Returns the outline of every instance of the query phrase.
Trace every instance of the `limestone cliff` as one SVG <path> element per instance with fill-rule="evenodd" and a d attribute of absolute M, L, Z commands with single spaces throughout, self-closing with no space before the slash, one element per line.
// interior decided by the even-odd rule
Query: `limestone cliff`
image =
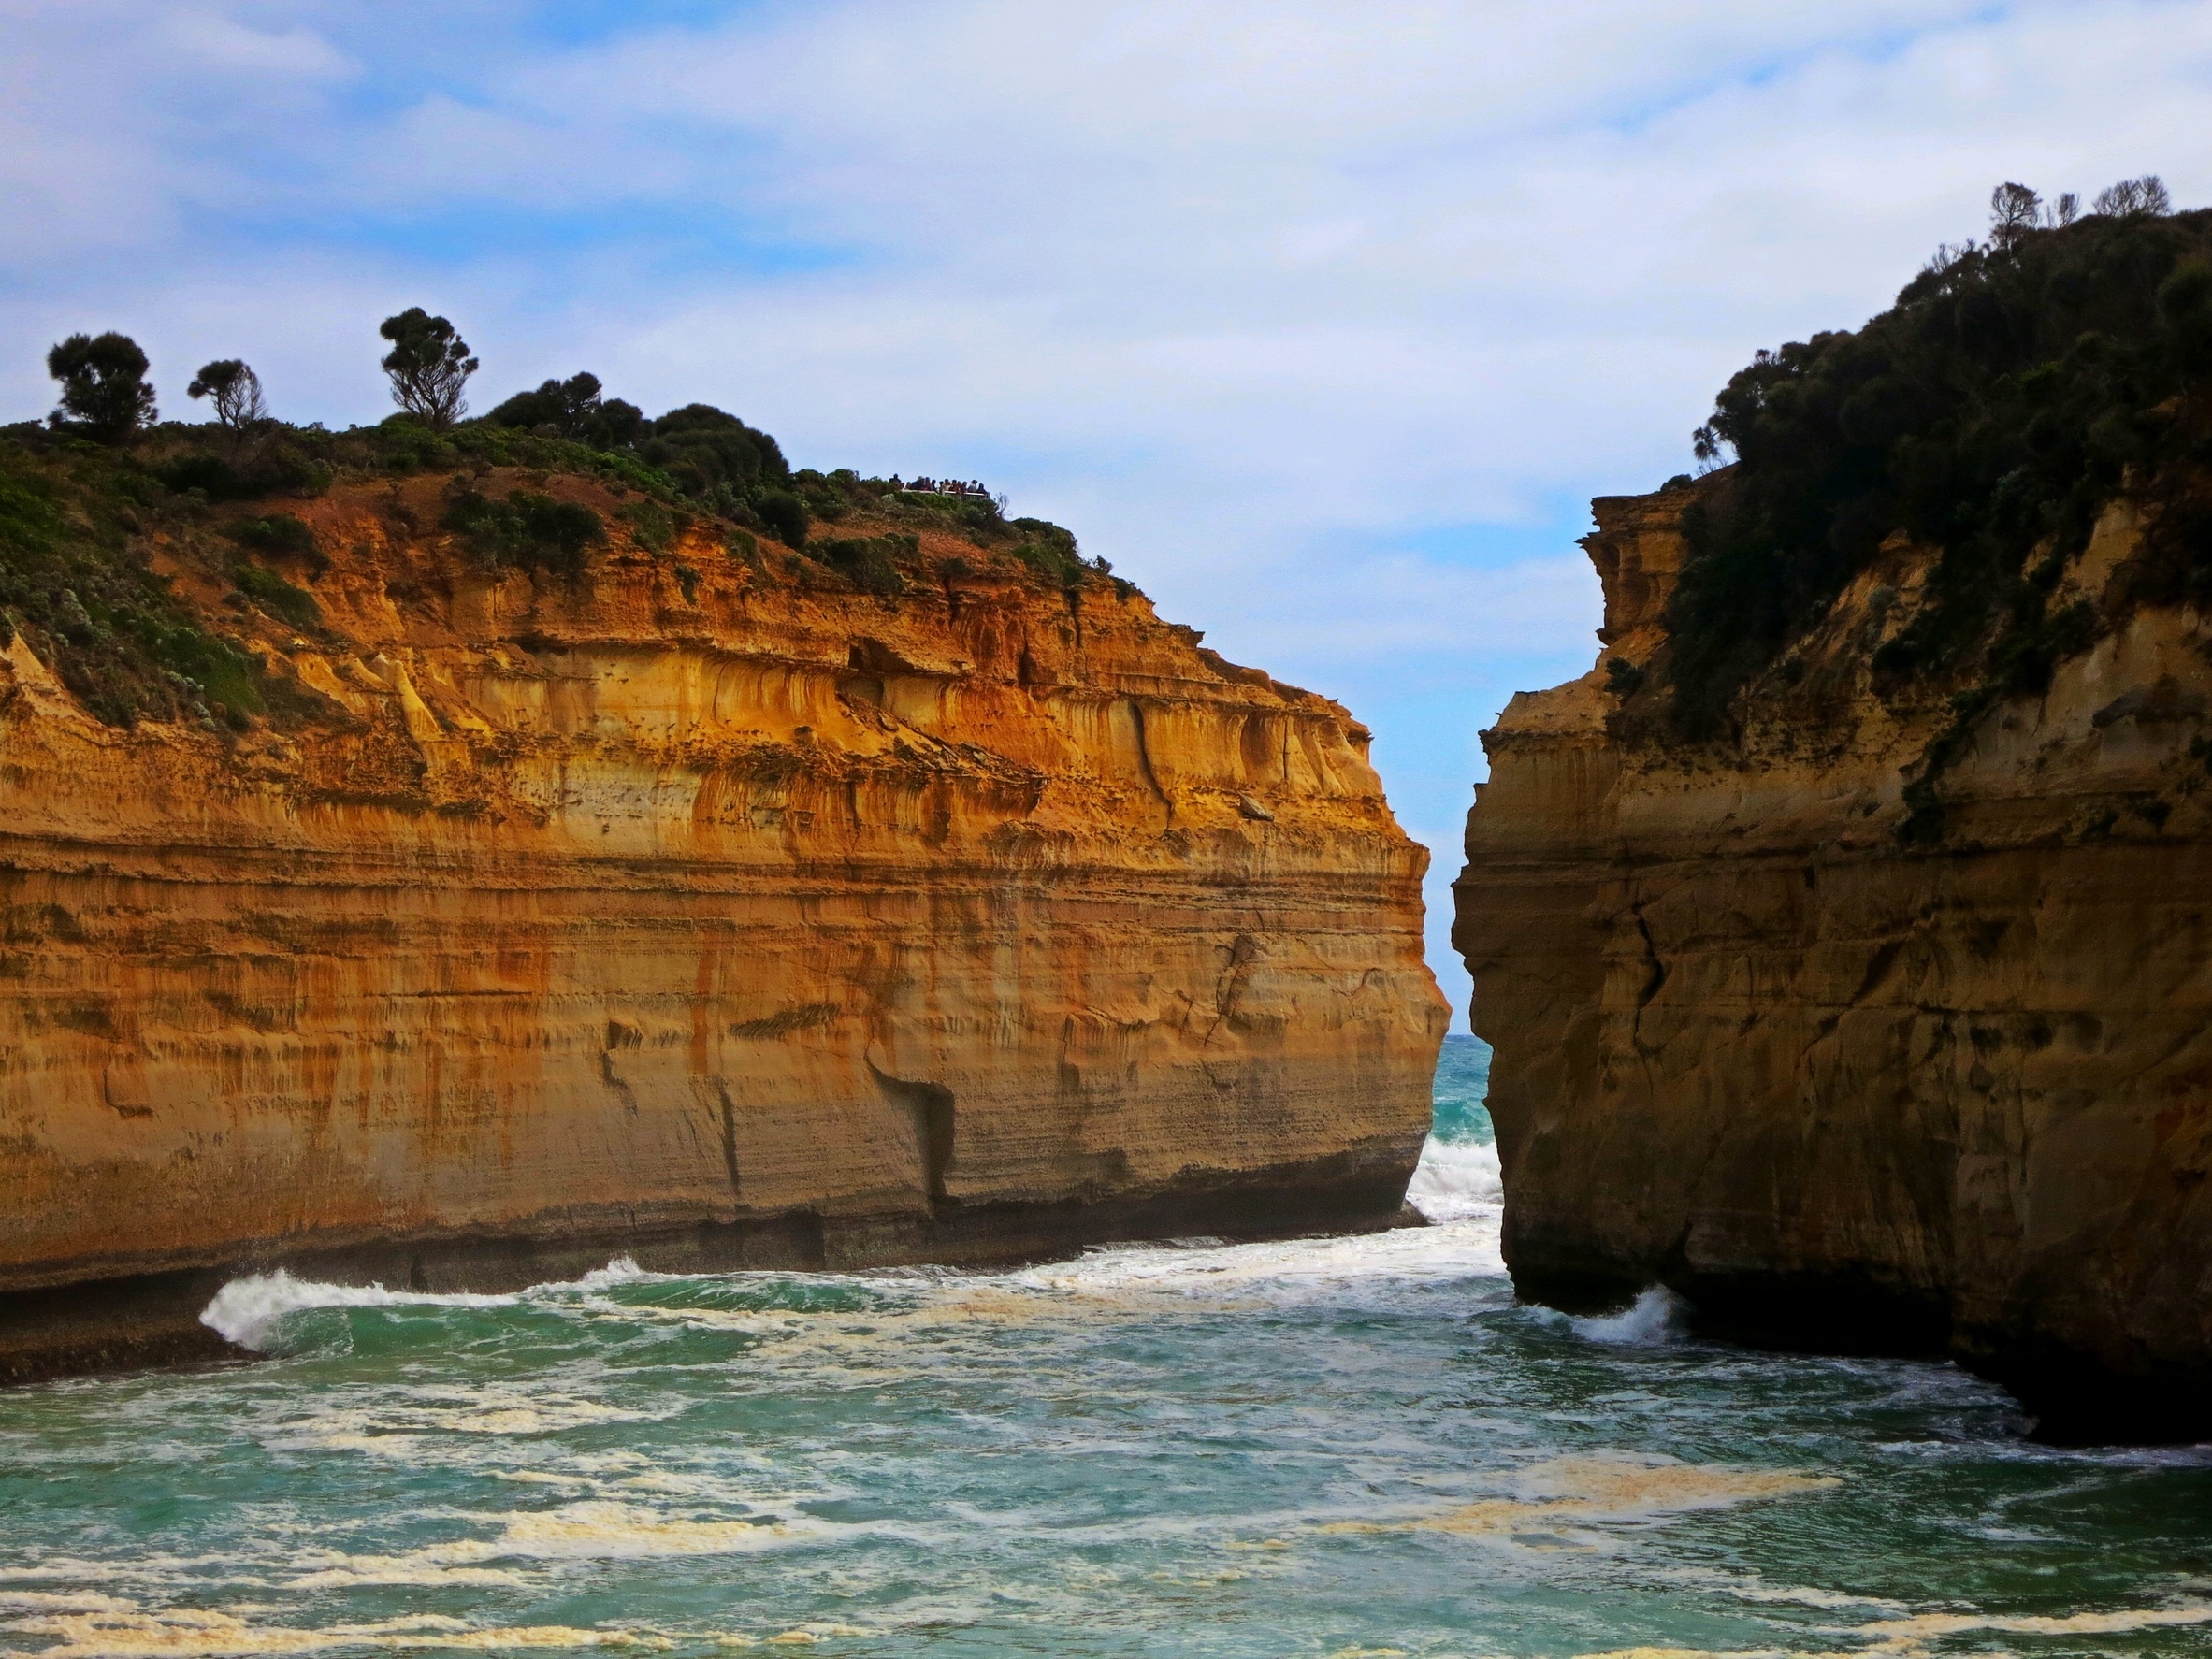
<path fill-rule="evenodd" d="M 1492 769 L 1469 820 L 1455 937 L 1477 981 L 1474 1027 L 1496 1046 L 1491 1095 L 1507 1188 L 1505 1248 L 1519 1285 L 1538 1298 L 1592 1298 L 1666 1281 L 1717 1326 L 1826 1348 L 1949 1348 L 2014 1388 L 2054 1433 L 2123 1437 L 2204 1431 L 2212 1411 L 2212 620 L 2129 598 L 2146 540 L 2139 506 L 2119 499 L 2064 569 L 2051 604 L 2095 606 L 2102 637 L 2056 667 L 2046 693 L 1975 700 L 1881 688 L 1871 665 L 1920 611 L 1934 555 L 1893 536 L 1739 706 L 1740 728 L 1725 742 L 1679 742 L 1624 701 L 1663 660 L 1668 600 L 1684 561 L 1684 514 L 1726 477 L 1646 498 L 1599 499 L 1587 546 L 1606 594 L 1601 664 L 1569 685 L 1516 697 L 1484 741 Z M 1911 834 L 1912 786 L 1941 788 L 1942 834 Z"/>
<path fill-rule="evenodd" d="M 438 524 L 455 485 L 438 476 L 340 486 L 296 507 L 319 553 L 255 563 L 313 597 L 318 625 L 282 624 L 151 527 L 145 555 L 253 655 L 293 714 L 274 721 L 102 723 L 67 692 L 20 628 L 0 667 L 0 1371 L 184 1345 L 190 1319 L 150 1327 L 239 1265 L 281 1263 L 432 1288 L 514 1285 L 631 1253 L 649 1266 L 821 1265 L 1014 1257 L 1109 1236 L 1369 1225 L 1393 1217 L 1424 1136 L 1443 1008 L 1421 958 L 1421 851 L 1395 825 L 1366 756 L 1368 734 L 1335 703 L 1222 661 L 1122 583 L 1043 581 L 1018 561 L 930 536 L 905 541 L 904 592 L 875 595 L 780 548 L 697 523 L 648 548 L 602 482 L 487 473 L 473 483 L 490 499 L 520 482 L 600 512 L 611 533 L 573 577 L 471 560 Z"/>

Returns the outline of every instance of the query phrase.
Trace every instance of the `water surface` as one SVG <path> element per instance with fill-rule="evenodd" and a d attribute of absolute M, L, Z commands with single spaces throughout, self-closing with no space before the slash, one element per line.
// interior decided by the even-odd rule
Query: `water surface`
<path fill-rule="evenodd" d="M 1613 1319 L 1575 1320 L 1515 1305 L 1501 1267 L 1481 1045 L 1454 1039 L 1438 1077 L 1438 1129 L 1415 1196 L 1443 1225 L 1345 1240 L 1113 1248 L 1024 1272 L 661 1277 L 622 1266 L 515 1296 L 441 1299 L 254 1279 L 229 1288 L 210 1316 L 270 1355 L 259 1364 L 54 1384 L 0 1394 L 0 1648 L 66 1656 L 619 1649 L 709 1655 L 757 1644 L 855 1655 L 1560 1656 L 1609 1653 L 2212 1655 L 2212 1457 L 2198 1450 L 2078 1453 L 2028 1445 L 2008 1397 L 1944 1364 L 1766 1355 L 1681 1340 L 1656 1296 Z"/>

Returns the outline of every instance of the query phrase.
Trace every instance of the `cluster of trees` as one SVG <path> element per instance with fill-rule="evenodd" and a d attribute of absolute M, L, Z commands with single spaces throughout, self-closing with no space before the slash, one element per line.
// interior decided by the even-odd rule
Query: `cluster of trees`
<path fill-rule="evenodd" d="M 850 472 L 793 471 L 774 437 L 714 406 L 694 402 L 650 418 L 634 403 L 608 395 L 599 377 L 585 371 L 512 396 L 470 421 L 466 391 L 481 364 L 451 320 L 415 306 L 383 321 L 383 367 L 398 411 L 365 439 L 386 465 L 403 469 L 451 464 L 460 455 L 493 453 L 506 432 L 584 448 L 615 472 L 815 555 L 871 592 L 896 592 L 895 558 L 913 550 L 899 537 L 833 541 L 809 546 L 813 528 L 866 509 L 964 533 L 979 546 L 1002 544 L 1049 579 L 1071 583 L 1106 569 L 1077 555 L 1073 536 L 1037 520 L 1008 521 L 988 498 L 932 508 L 900 499 L 895 484 Z M 253 500 L 274 489 L 308 487 L 336 461 L 327 435 L 313 436 L 273 420 L 260 378 L 243 359 L 226 358 L 204 364 L 187 388 L 191 398 L 210 400 L 224 443 L 169 452 L 152 469 L 167 487 L 216 500 Z M 126 445 L 158 417 L 146 353 L 125 335 L 74 336 L 52 348 L 48 364 L 62 391 L 50 423 L 56 430 L 114 446 Z M 470 504 L 452 527 L 485 560 L 513 562 L 523 545 L 555 549 L 550 568 L 572 570 L 586 546 L 574 526 L 557 527 L 535 503 Z"/>
<path fill-rule="evenodd" d="M 681 490 L 716 511 L 759 524 L 793 547 L 804 543 L 809 509 L 791 486 L 791 469 L 773 437 L 711 405 L 694 402 L 652 419 L 629 400 L 607 397 L 598 377 L 586 371 L 508 397 L 483 418 L 483 425 L 573 441 L 598 451 L 626 454 L 668 475 Z M 47 367 L 61 387 L 51 426 L 108 445 L 124 445 L 159 417 L 147 353 L 126 334 L 74 335 L 51 349 Z M 467 384 L 481 364 L 451 321 L 415 306 L 384 320 L 379 333 L 390 347 L 381 360 L 399 418 L 434 433 L 447 432 L 468 418 Z M 187 389 L 192 399 L 210 399 L 220 428 L 238 439 L 273 426 L 261 381 L 248 363 L 232 357 L 204 364 Z"/>
<path fill-rule="evenodd" d="M 48 370 L 60 386 L 59 405 L 49 419 L 54 427 L 111 445 L 124 443 L 159 417 L 155 393 L 148 379 L 151 364 L 145 351 L 129 336 L 111 330 L 97 336 L 78 333 L 52 346 L 47 356 Z M 449 427 L 467 413 L 463 387 L 479 364 L 448 319 L 430 316 L 420 306 L 384 320 L 380 333 L 393 347 L 380 363 L 390 381 L 394 397 L 403 413 L 435 428 Z M 233 357 L 205 364 L 187 387 L 190 398 L 210 399 L 219 425 L 231 433 L 247 433 L 271 419 L 258 375 L 247 363 Z"/>
<path fill-rule="evenodd" d="M 705 483 L 788 473 L 773 439 L 709 404 L 692 404 L 650 421 L 634 403 L 604 397 L 600 379 L 586 371 L 509 397 L 484 417 L 493 426 L 534 430 L 607 451 L 636 449 L 663 439 L 659 459 L 687 465 Z M 147 353 L 131 337 L 112 331 L 95 336 L 76 334 L 50 349 L 47 368 L 62 388 L 51 426 L 102 442 L 120 445 L 159 418 Z M 415 307 L 384 320 L 379 331 L 391 348 L 380 361 L 401 415 L 434 430 L 449 429 L 467 417 L 466 384 L 481 365 L 450 320 Z M 210 398 L 219 425 L 232 432 L 247 432 L 271 419 L 261 382 L 250 365 L 235 357 L 204 364 L 187 389 L 192 399 Z"/>
<path fill-rule="evenodd" d="M 2010 250 L 2032 230 L 2063 228 L 2080 218 L 2080 197 L 2073 192 L 2063 193 L 2046 204 L 2033 188 L 2010 180 L 1994 188 L 1990 199 L 1990 244 L 2001 250 Z M 2091 210 L 2100 217 L 2116 218 L 2168 215 L 2172 210 L 2171 197 L 2161 180 L 2154 174 L 2112 184 L 2096 196 Z"/>
<path fill-rule="evenodd" d="M 1988 250 L 2008 254 L 2034 231 L 2062 229 L 2082 218 L 2079 195 L 2068 191 L 2046 203 L 2037 191 L 2024 184 L 2009 180 L 1993 188 L 1989 200 L 1990 224 Z M 2148 174 L 2108 186 L 2094 198 L 2091 211 L 2098 217 L 2118 220 L 2168 216 L 2173 210 L 2170 194 L 2158 174 Z M 1716 408 L 1716 417 L 1692 433 L 1693 454 L 1707 469 L 1719 465 L 1730 444 L 1726 409 Z M 1939 275 L 1986 252 L 1984 245 L 1970 238 L 1959 243 L 1942 243 L 1922 267 L 1922 276 Z"/>
<path fill-rule="evenodd" d="M 1946 248 L 1901 290 L 1895 306 L 1856 331 L 1825 333 L 1758 354 L 1726 384 L 1695 440 L 1700 460 L 1737 459 L 1687 510 L 1689 556 L 1670 608 L 1667 714 L 1681 736 L 1699 738 L 1725 731 L 1730 698 L 1772 664 L 1896 530 L 1942 552 L 1927 603 L 1873 660 L 1878 684 L 1936 687 L 1978 675 L 1993 696 L 2039 689 L 2057 661 L 2085 644 L 2089 619 L 2045 603 L 2105 504 L 2130 477 L 2143 489 L 2212 466 L 2212 444 L 2189 411 L 2190 389 L 2212 369 L 2212 212 L 2176 213 L 2161 181 L 2150 175 L 2105 190 L 2086 216 L 2071 195 L 2047 205 L 2024 184 L 1997 187 L 1988 241 Z M 2212 539 L 2176 553 L 2170 584 L 2212 598 Z"/>

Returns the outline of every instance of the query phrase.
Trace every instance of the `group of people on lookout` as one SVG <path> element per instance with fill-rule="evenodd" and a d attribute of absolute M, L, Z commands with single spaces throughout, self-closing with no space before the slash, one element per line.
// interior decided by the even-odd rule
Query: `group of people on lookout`
<path fill-rule="evenodd" d="M 894 487 L 903 491 L 948 494 L 958 497 L 990 498 L 990 492 L 977 481 L 960 482 L 936 480 L 925 477 L 904 482 L 895 475 L 889 481 Z"/>

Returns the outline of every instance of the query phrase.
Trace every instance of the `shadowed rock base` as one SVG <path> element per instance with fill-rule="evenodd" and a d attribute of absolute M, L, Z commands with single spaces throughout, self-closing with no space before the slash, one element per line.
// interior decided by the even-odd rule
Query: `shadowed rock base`
<path fill-rule="evenodd" d="M 2212 1406 L 2212 1369 L 2176 1366 L 2143 1374 L 2124 1374 L 2056 1344 L 1996 1347 L 1961 1339 L 1942 1299 L 1907 1293 L 1843 1275 L 1699 1275 L 1675 1272 L 1658 1280 L 1684 1299 L 1684 1329 L 1697 1339 L 1730 1342 L 1771 1351 L 1912 1359 L 1952 1359 L 2012 1392 L 2033 1421 L 2032 1438 L 2056 1445 L 2190 1443 L 2205 1439 Z M 1578 1315 L 1616 1312 L 1654 1281 L 1624 1275 L 1534 1268 L 1521 1262 L 1512 1269 L 1516 1294 L 1524 1301 Z"/>
<path fill-rule="evenodd" d="M 252 1357 L 200 1322 L 200 1314 L 224 1284 L 243 1274 L 283 1270 L 299 1278 L 434 1293 L 496 1293 L 574 1278 L 623 1256 L 654 1272 L 844 1271 L 923 1263 L 998 1267 L 1061 1257 L 1100 1244 L 1203 1236 L 1242 1241 L 1328 1233 L 1371 1232 L 1406 1224 L 1402 1199 L 1413 1159 L 1402 1155 L 1385 1162 L 1349 1155 L 1219 1181 L 1196 1178 L 1149 1195 L 1031 1203 L 939 1204 L 928 1214 L 828 1217 L 807 1211 L 728 1223 L 642 1231 L 614 1226 L 529 1236 L 428 1236 L 261 1253 L 218 1267 L 137 1276 L 0 1295 L 0 1384 L 20 1384 L 72 1375 Z"/>

